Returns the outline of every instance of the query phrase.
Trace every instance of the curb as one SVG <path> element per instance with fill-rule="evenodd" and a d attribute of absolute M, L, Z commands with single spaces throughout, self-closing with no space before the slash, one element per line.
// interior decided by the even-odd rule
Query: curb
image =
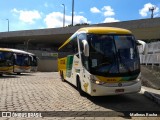
<path fill-rule="evenodd" d="M 156 95 L 156 94 L 148 91 L 143 88 L 142 87 L 141 91 L 145 96 L 149 98 L 155 102 L 160 105 L 160 95 Z"/>

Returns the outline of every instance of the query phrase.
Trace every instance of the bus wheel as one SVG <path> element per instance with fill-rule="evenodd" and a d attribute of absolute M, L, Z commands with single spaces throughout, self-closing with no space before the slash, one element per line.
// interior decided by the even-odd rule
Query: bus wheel
<path fill-rule="evenodd" d="M 82 89 L 81 88 L 81 84 L 78 76 L 77 79 L 77 89 L 80 95 L 83 96 L 84 96 L 84 93 Z"/>
<path fill-rule="evenodd" d="M 22 73 L 18 72 L 17 75 L 20 75 Z"/>
<path fill-rule="evenodd" d="M 66 81 L 64 79 L 64 77 L 63 72 L 61 70 L 60 74 L 62 82 Z"/>

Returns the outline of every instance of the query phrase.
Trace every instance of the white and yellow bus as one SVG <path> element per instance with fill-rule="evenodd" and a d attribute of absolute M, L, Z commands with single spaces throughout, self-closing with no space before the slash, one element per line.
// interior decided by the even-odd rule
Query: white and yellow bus
<path fill-rule="evenodd" d="M 63 44 L 59 47 L 59 51 L 61 54 L 58 60 L 58 69 L 61 77 L 63 81 L 65 80 L 76 86 L 78 90 L 81 95 L 85 92 L 92 96 L 116 95 L 118 94 L 135 93 L 141 91 L 140 68 L 140 61 L 137 47 L 135 38 L 129 30 L 119 28 L 109 27 L 87 27 L 80 29 L 76 32 Z"/>
<path fill-rule="evenodd" d="M 27 52 L 22 50 L 15 49 L 11 49 L 13 53 L 14 53 L 16 58 L 15 57 L 14 66 L 14 73 L 21 74 L 21 73 L 25 73 L 36 72 L 37 70 L 38 63 L 37 62 L 37 57 L 32 53 Z"/>
<path fill-rule="evenodd" d="M 19 74 L 24 73 L 28 73 L 32 71 L 36 71 L 37 69 L 37 57 L 33 54 L 22 50 L 6 48 L 0 48 L 0 73 L 1 75 L 4 74 L 16 73 Z"/>

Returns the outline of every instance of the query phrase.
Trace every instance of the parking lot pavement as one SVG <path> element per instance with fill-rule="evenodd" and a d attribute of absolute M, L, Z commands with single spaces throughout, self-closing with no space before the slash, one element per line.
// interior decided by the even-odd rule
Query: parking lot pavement
<path fill-rule="evenodd" d="M 1 111 L 51 111 L 55 110 L 56 111 L 62 110 L 67 111 L 73 110 L 80 111 L 85 109 L 86 110 L 96 110 L 100 109 L 103 110 L 103 108 L 99 108 L 101 107 L 95 105 L 84 97 L 81 97 L 75 89 L 75 88 L 70 86 L 70 85 L 60 81 L 58 74 L 53 72 L 51 73 L 42 73 L 26 74 L 18 76 L 13 76 L 15 75 L 9 76 L 4 76 L 0 81 L 0 86 L 1 92 L 0 90 L 1 98 L 0 107 Z"/>
<path fill-rule="evenodd" d="M 39 111 L 43 112 L 48 111 L 53 111 L 50 114 L 56 119 L 62 119 L 61 117 L 61 113 L 59 112 L 53 112 L 56 111 L 112 111 L 123 110 L 120 104 L 114 104 L 117 103 L 116 98 L 112 97 L 113 98 L 108 98 L 108 97 L 103 100 L 106 100 L 102 102 L 100 98 L 99 101 L 85 97 L 80 96 L 78 92 L 74 87 L 67 83 L 61 81 L 58 73 L 56 72 L 37 72 L 37 73 L 17 75 L 4 75 L 4 76 L 0 78 L 0 110 L 1 112 L 6 111 L 13 111 L 11 112 L 17 111 L 22 112 L 20 111 L 27 112 L 32 111 L 34 112 Z M 106 118 L 102 116 L 103 117 L 91 117 L 93 116 L 85 117 L 81 117 L 77 114 L 89 114 L 87 113 L 75 113 L 72 118 L 72 116 L 73 112 L 67 112 L 63 119 L 75 119 L 79 120 L 84 119 L 92 119 L 101 120 L 101 119 L 105 120 Z M 150 107 L 152 107 L 156 110 L 159 108 L 154 104 L 150 103 L 150 101 L 146 99 L 147 104 L 152 104 L 143 109 L 150 109 Z M 136 98 L 132 95 L 125 97 L 118 97 L 118 99 L 124 99 L 119 101 L 122 102 L 122 106 L 124 106 L 124 102 L 122 101 L 126 100 L 127 101 L 130 97 Z M 133 105 L 129 102 L 125 105 L 127 106 L 131 106 Z M 54 119 L 50 117 L 46 116 L 45 119 L 51 119 L 49 120 Z M 60 114 L 58 117 L 54 117 L 53 114 Z M 130 101 L 132 102 L 139 101 L 138 98 L 133 101 Z M 107 99 L 111 104 L 106 104 Z M 145 99 L 146 98 L 139 95 L 137 96 L 139 96 L 143 99 Z M 113 112 L 111 113 L 107 113 L 110 114 L 114 114 Z M 128 110 L 128 107 L 126 107 L 126 110 Z M 5 120 L 7 119 L 8 120 L 8 118 L 4 118 Z M 137 103 L 135 104 L 139 104 L 141 103 Z M 16 118 L 12 118 L 10 119 L 14 119 Z M 41 118 L 37 118 L 38 120 Z M 137 109 L 139 109 L 138 106 Z M 74 116 L 77 115 L 77 117 Z"/>

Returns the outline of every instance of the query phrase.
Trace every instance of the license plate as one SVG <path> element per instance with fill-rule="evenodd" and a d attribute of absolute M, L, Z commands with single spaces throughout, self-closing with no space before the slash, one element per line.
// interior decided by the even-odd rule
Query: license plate
<path fill-rule="evenodd" d="M 124 89 L 117 89 L 116 88 L 115 93 L 119 93 L 124 92 Z"/>

